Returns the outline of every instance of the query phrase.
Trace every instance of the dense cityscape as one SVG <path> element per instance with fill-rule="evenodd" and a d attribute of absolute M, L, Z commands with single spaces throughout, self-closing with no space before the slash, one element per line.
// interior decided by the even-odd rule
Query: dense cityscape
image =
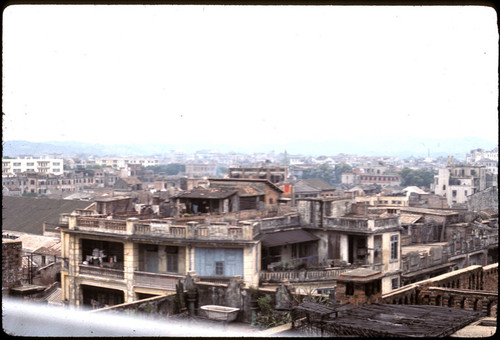
<path fill-rule="evenodd" d="M 469 150 L 461 160 L 453 156 L 409 158 L 339 154 L 334 156 L 293 155 L 287 152 L 241 153 L 167 151 L 160 155 L 142 157 L 109 155 L 104 157 L 81 152 L 3 156 L 2 162 L 3 212 L 3 292 L 5 296 L 19 296 L 38 306 L 48 305 L 79 310 L 135 312 L 167 317 L 174 323 L 180 320 L 197 320 L 199 327 L 211 326 L 214 332 L 227 330 L 217 326 L 249 327 L 251 336 L 346 335 L 480 335 L 492 333 L 497 302 L 498 200 L 498 148 Z M 397 331 L 366 322 L 362 313 L 392 313 L 398 318 L 388 321 L 402 327 Z M 415 328 L 401 318 L 406 314 L 419 317 L 423 326 Z M 428 306 L 441 306 L 450 317 L 440 319 Z M 311 321 L 310 316 L 319 313 L 328 320 Z M 348 310 L 349 318 L 331 317 Z M 106 334 L 126 334 L 109 328 Z"/>
<path fill-rule="evenodd" d="M 13 336 L 80 337 L 127 336 L 168 337 L 455 337 L 470 338 L 489 337 L 496 333 L 498 294 L 498 12 L 489 6 L 373 6 L 318 3 L 260 4 L 148 3 L 24 4 L 6 4 L 2 19 L 2 322 L 4 333 Z"/>

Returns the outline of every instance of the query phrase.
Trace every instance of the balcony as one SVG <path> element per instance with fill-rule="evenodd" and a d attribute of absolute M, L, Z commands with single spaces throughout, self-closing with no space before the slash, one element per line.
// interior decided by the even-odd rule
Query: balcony
<path fill-rule="evenodd" d="M 348 231 L 371 232 L 382 229 L 387 229 L 396 228 L 400 227 L 399 216 L 395 217 L 383 217 L 385 218 L 378 217 L 374 218 L 368 217 L 355 217 L 327 218 L 325 220 L 325 226 L 329 229 L 336 229 Z"/>
<path fill-rule="evenodd" d="M 139 287 L 160 289 L 171 290 L 176 291 L 176 285 L 179 280 L 183 280 L 185 276 L 178 274 L 165 274 L 135 271 L 134 274 L 134 285 Z"/>
<path fill-rule="evenodd" d="M 97 231 L 115 233 L 126 233 L 126 221 L 120 220 L 108 220 L 104 218 L 94 217 L 78 217 L 77 222 L 78 230 L 91 231 Z"/>
<path fill-rule="evenodd" d="M 330 268 L 314 270 L 279 271 L 275 272 L 269 271 L 260 271 L 260 282 L 277 283 L 286 280 L 290 282 L 302 282 L 325 281 L 329 281 L 334 280 L 341 274 L 346 271 L 351 270 L 350 266 L 345 268 Z"/>
<path fill-rule="evenodd" d="M 124 274 L 123 270 L 96 266 L 90 265 L 86 265 L 80 264 L 79 269 L 79 271 L 80 275 L 95 276 L 105 278 L 124 280 Z"/>

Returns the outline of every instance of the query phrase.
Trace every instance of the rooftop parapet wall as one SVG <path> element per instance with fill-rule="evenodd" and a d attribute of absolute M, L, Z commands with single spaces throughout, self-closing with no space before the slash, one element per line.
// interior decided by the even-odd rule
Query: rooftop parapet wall
<path fill-rule="evenodd" d="M 130 218 L 126 221 L 122 220 L 109 220 L 105 218 L 91 217 L 80 217 L 75 214 L 70 217 L 70 230 L 104 233 L 112 235 L 118 234 L 122 235 L 149 236 L 177 239 L 196 240 L 219 240 L 242 241 L 253 241 L 256 236 L 260 233 L 260 223 L 256 221 L 244 221 L 236 225 L 223 222 L 199 223 L 194 221 L 188 222 L 182 225 L 174 224 L 172 220 L 139 220 L 135 218 Z"/>
<path fill-rule="evenodd" d="M 290 213 L 282 216 L 261 219 L 260 221 L 262 230 L 265 231 L 275 230 L 276 229 L 297 226 L 300 224 L 300 216 L 296 213 Z"/>
<path fill-rule="evenodd" d="M 498 263 L 483 267 L 479 266 L 472 266 L 437 276 L 432 278 L 407 285 L 382 296 L 383 302 L 390 304 L 411 304 L 444 306 L 479 311 L 486 316 L 496 316 L 496 308 L 498 301 Z"/>
<path fill-rule="evenodd" d="M 324 227 L 330 229 L 334 229 L 350 231 L 375 232 L 400 228 L 401 227 L 399 216 L 393 217 L 387 217 L 383 218 L 379 217 L 375 218 L 368 217 L 335 217 L 337 218 L 326 217 Z"/>

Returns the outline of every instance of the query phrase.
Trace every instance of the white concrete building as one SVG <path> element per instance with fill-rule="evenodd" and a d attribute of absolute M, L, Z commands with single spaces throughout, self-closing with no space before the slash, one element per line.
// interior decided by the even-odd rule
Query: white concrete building
<path fill-rule="evenodd" d="M 483 159 L 487 159 L 498 162 L 498 148 L 495 148 L 489 151 L 486 151 L 482 149 L 475 149 L 470 151 L 466 156 L 466 162 L 469 163 L 474 163 L 479 161 Z"/>
<path fill-rule="evenodd" d="M 6 159 L 2 158 L 2 176 L 12 176 L 18 173 L 25 172 L 30 171 L 28 172 L 48 173 L 57 175 L 61 175 L 64 173 L 64 169 L 63 165 L 64 161 L 63 159 L 49 158 L 39 158 L 27 157 L 25 158 Z"/>
<path fill-rule="evenodd" d="M 470 165 L 450 165 L 446 168 L 438 170 L 438 175 L 434 175 L 434 181 L 432 188 L 435 194 L 446 197 L 448 204 L 450 207 L 454 204 L 466 203 L 468 196 L 473 194 L 486 188 L 486 170 L 484 166 Z"/>
<path fill-rule="evenodd" d="M 115 169 L 126 169 L 128 164 L 140 164 L 144 167 L 160 165 L 158 159 L 150 158 L 99 158 L 101 159 L 96 159 L 95 164 L 102 166 L 107 166 L 111 167 Z"/>

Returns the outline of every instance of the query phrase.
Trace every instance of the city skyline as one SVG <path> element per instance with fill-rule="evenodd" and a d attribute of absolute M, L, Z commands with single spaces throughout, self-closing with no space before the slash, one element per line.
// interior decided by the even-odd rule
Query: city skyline
<path fill-rule="evenodd" d="M 244 150 L 259 149 L 266 145 L 293 153 L 302 145 L 308 145 L 311 153 L 318 152 L 318 145 L 355 144 L 374 149 L 394 147 L 408 139 L 424 153 L 437 148 L 439 141 L 469 139 L 498 144 L 498 63 L 496 14 L 492 8 L 473 6 L 422 7 L 398 6 L 71 6 L 8 6 L 4 13 L 4 73 L 3 126 L 4 140 L 79 142 L 106 144 L 133 144 L 200 145 L 200 149 L 213 145 L 225 145 Z"/>

